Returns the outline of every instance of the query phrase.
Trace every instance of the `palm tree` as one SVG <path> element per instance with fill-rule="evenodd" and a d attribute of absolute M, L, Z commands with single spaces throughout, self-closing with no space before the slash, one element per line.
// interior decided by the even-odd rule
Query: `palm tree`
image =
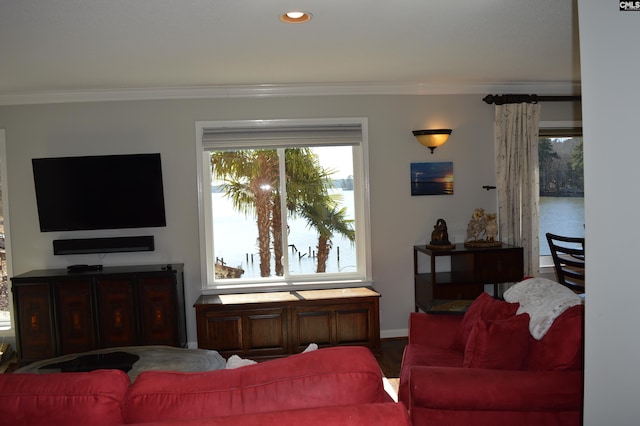
<path fill-rule="evenodd" d="M 271 272 L 270 257 L 271 238 L 270 233 L 274 199 L 273 188 L 278 188 L 278 158 L 276 150 L 239 150 L 237 151 L 219 151 L 211 154 L 212 174 L 214 178 L 224 180 L 223 191 L 232 201 L 233 205 L 236 210 L 245 214 L 255 214 L 258 231 L 258 243 L 260 262 L 260 276 L 269 277 Z"/>
<path fill-rule="evenodd" d="M 346 218 L 346 207 L 339 209 L 336 200 L 328 196 L 322 203 L 316 204 L 304 204 L 300 206 L 300 214 L 307 220 L 308 226 L 314 228 L 318 231 L 317 262 L 317 267 L 316 272 L 321 273 L 326 271 L 326 264 L 331 247 L 330 240 L 337 233 L 341 234 L 352 242 L 355 240 L 355 231 L 352 226 L 354 221 Z"/>
<path fill-rule="evenodd" d="M 223 190 L 226 196 L 231 199 L 236 210 L 245 214 L 255 214 L 258 231 L 258 240 L 261 277 L 268 277 L 271 273 L 271 245 L 273 241 L 274 264 L 275 274 L 281 277 L 285 272 L 282 264 L 283 246 L 278 154 L 276 150 L 239 150 L 215 152 L 211 154 L 212 174 L 214 178 L 224 180 Z M 329 190 L 332 186 L 331 176 L 332 172 L 321 167 L 317 156 L 308 148 L 290 148 L 285 150 L 285 174 L 287 193 L 286 204 L 288 213 L 293 216 L 300 215 L 307 219 L 309 225 L 317 229 L 319 233 L 317 272 L 324 272 L 330 247 L 329 241 L 336 231 L 353 241 L 356 233 L 351 226 L 352 221 L 346 219 L 346 209 L 337 210 L 337 203 L 329 194 Z"/>
<path fill-rule="evenodd" d="M 331 184 L 330 176 L 331 172 L 324 169 L 320 166 L 317 155 L 312 152 L 310 148 L 287 148 L 285 152 L 285 176 L 287 196 L 286 200 L 287 212 L 295 217 L 300 204 L 328 196 L 328 189 Z M 273 239 L 273 249 L 275 261 L 275 274 L 281 277 L 284 273 L 284 268 L 281 260 L 283 256 L 283 243 L 280 198 L 279 186 L 272 191 L 274 195 L 271 226 L 271 231 Z"/>
<path fill-rule="evenodd" d="M 318 158 L 309 148 L 287 149 L 286 163 L 287 173 L 287 204 L 289 212 L 294 216 L 300 216 L 306 219 L 308 226 L 318 231 L 317 261 L 316 272 L 325 272 L 327 259 L 331 248 L 330 239 L 337 233 L 344 235 L 351 241 L 355 241 L 355 232 L 352 226 L 353 220 L 346 219 L 346 208 L 338 209 L 338 197 L 329 195 L 329 190 L 334 186 L 331 177 L 333 170 L 324 169 L 319 163 Z"/>

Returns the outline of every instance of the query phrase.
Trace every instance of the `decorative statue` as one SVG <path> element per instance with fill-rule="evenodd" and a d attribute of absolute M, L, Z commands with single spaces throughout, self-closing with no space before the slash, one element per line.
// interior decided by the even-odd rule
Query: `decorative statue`
<path fill-rule="evenodd" d="M 439 246 L 447 246 L 451 245 L 451 244 L 448 238 L 448 232 L 446 222 L 442 219 L 438 219 L 433 231 L 432 230 L 430 245 Z"/>
<path fill-rule="evenodd" d="M 498 232 L 498 228 L 496 219 L 498 215 L 495 213 L 488 213 L 486 216 L 486 222 L 485 231 L 488 242 L 495 242 Z"/>
<path fill-rule="evenodd" d="M 501 244 L 497 239 L 498 229 L 496 213 L 485 213 L 484 209 L 480 208 L 476 208 L 473 213 L 470 221 L 467 227 L 467 233 L 465 243 L 465 247 L 491 247 L 500 246 Z"/>
<path fill-rule="evenodd" d="M 468 225 L 467 230 L 466 241 L 478 241 L 484 232 L 486 224 L 486 217 L 485 212 L 483 208 L 476 208 L 473 213 L 470 221 Z"/>

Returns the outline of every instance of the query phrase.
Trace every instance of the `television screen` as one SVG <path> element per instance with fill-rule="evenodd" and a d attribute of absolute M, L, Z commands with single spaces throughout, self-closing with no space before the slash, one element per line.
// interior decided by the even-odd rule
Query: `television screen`
<path fill-rule="evenodd" d="M 116 155 L 48 158 L 32 159 L 38 212 L 41 232 L 152 227 L 166 226 L 162 173 L 160 153 L 150 154 Z"/>

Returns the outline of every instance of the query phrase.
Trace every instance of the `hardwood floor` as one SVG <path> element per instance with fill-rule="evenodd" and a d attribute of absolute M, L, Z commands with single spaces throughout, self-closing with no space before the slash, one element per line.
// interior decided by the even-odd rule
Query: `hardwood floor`
<path fill-rule="evenodd" d="M 401 363 L 404 349 L 408 342 L 406 336 L 401 338 L 396 338 L 382 339 L 381 342 L 382 354 L 377 356 L 378 362 L 386 378 L 399 378 Z"/>
<path fill-rule="evenodd" d="M 408 342 L 408 338 L 393 338 L 389 339 L 382 339 L 381 342 L 382 353 L 376 357 L 385 378 L 385 389 L 390 396 L 397 402 L 397 396 L 401 363 L 404 349 Z"/>

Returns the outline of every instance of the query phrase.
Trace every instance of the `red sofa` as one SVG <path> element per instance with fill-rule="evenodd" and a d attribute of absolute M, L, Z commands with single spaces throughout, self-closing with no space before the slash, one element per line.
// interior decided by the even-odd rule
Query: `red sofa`
<path fill-rule="evenodd" d="M 47 426 L 85 424 L 96 426 L 128 424 L 234 425 L 318 425 L 323 424 L 360 425 L 383 424 L 410 425 L 407 409 L 401 404 L 394 403 L 384 390 L 381 371 L 376 360 L 368 349 L 361 347 L 335 347 L 327 348 L 230 370 L 221 370 L 197 373 L 183 373 L 163 371 L 147 371 L 140 374 L 132 385 L 126 373 L 118 370 L 99 370 L 87 373 L 29 374 L 0 374 L 0 412 L 3 419 L 11 419 L 11 425 Z"/>
<path fill-rule="evenodd" d="M 529 331 L 529 314 L 516 315 L 519 304 L 497 300 L 484 293 L 471 304 L 464 316 L 454 315 L 410 313 L 409 340 L 403 356 L 399 388 L 399 400 L 409 408 L 412 425 L 536 425 L 580 425 L 583 399 L 583 321 L 584 305 L 571 306 L 557 317 L 540 340 L 534 339 Z"/>

